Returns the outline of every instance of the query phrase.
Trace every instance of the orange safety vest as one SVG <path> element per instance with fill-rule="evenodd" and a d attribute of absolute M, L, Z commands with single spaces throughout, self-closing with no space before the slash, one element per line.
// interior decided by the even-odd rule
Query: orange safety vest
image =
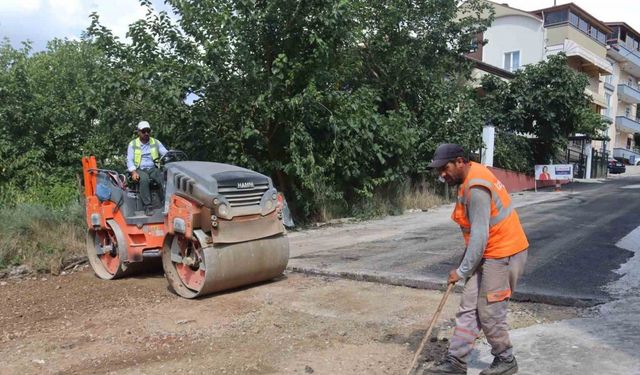
<path fill-rule="evenodd" d="M 470 197 L 470 188 L 474 186 L 483 186 L 491 192 L 491 207 L 488 239 L 483 258 L 501 258 L 511 256 L 528 248 L 529 244 L 516 212 L 512 206 L 510 197 L 505 187 L 487 167 L 471 161 L 471 165 L 468 175 L 458 189 L 458 195 L 452 218 L 461 228 L 467 247 L 470 239 L 471 226 L 467 212 L 467 208 Z"/>

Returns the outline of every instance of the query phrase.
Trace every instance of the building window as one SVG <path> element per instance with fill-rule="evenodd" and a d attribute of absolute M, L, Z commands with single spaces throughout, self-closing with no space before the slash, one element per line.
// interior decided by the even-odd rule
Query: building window
<path fill-rule="evenodd" d="M 579 17 L 573 13 L 571 13 L 573 12 L 569 13 L 569 22 L 573 25 L 577 27 L 578 27 L 579 21 Z"/>
<path fill-rule="evenodd" d="M 627 118 L 631 118 L 631 108 L 630 106 L 626 106 L 625 111 L 625 115 Z"/>
<path fill-rule="evenodd" d="M 468 54 L 469 53 L 474 53 L 478 51 L 478 40 L 474 38 L 471 42 L 471 43 Z"/>
<path fill-rule="evenodd" d="M 605 93 L 605 101 L 607 105 L 607 108 L 604 109 L 604 115 L 608 117 L 612 117 L 610 116 L 611 112 L 611 94 L 607 93 Z"/>
<path fill-rule="evenodd" d="M 597 27 L 588 22 L 586 19 L 580 17 L 573 12 L 569 12 L 568 17 L 568 22 L 591 37 L 593 39 L 603 44 L 607 44 L 606 43 L 607 36 Z"/>
<path fill-rule="evenodd" d="M 599 30 L 597 30 L 597 37 L 596 39 L 601 42 L 601 43 L 606 44 L 606 34 L 605 34 Z"/>
<path fill-rule="evenodd" d="M 578 27 L 580 30 L 588 34 L 589 24 L 584 19 L 580 18 L 579 17 Z"/>
<path fill-rule="evenodd" d="M 519 69 L 520 65 L 520 55 L 519 51 L 511 51 L 513 52 L 508 52 L 504 54 L 504 69 L 508 71 L 513 72 Z"/>
<path fill-rule="evenodd" d="M 612 74 L 608 75 L 606 75 L 605 78 L 605 83 L 612 85 L 613 85 L 613 81 L 614 75 Z"/>
<path fill-rule="evenodd" d="M 545 16 L 545 20 L 544 24 L 545 26 L 566 22 L 568 21 L 568 13 L 569 15 L 568 9 L 563 9 L 565 10 L 561 10 L 553 12 L 547 13 Z"/>
<path fill-rule="evenodd" d="M 608 35 L 608 39 L 613 40 L 618 40 L 619 38 L 619 27 L 615 26 L 610 26 L 612 30 L 612 33 Z"/>

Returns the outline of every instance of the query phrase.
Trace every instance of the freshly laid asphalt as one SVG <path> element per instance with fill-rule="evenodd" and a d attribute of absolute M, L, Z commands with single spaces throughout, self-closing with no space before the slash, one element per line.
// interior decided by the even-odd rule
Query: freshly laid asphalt
<path fill-rule="evenodd" d="M 608 179 L 599 183 L 574 183 L 564 186 L 560 193 L 549 190 L 511 194 L 530 242 L 529 257 L 525 272 L 513 297 L 517 300 L 567 305 L 586 306 L 610 301 L 613 297 L 603 287 L 621 277 L 615 271 L 632 256 L 632 252 L 615 246 L 616 242 L 640 225 L 640 176 L 636 174 Z M 464 244 L 458 228 L 449 218 L 453 205 L 445 205 L 430 211 L 414 213 L 372 221 L 290 233 L 291 255 L 288 270 L 313 274 L 335 276 L 429 289 L 442 289 L 449 270 L 455 268 L 463 253 Z"/>

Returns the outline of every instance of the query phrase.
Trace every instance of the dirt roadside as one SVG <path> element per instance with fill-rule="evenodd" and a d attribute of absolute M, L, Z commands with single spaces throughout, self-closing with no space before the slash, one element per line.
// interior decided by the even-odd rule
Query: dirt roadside
<path fill-rule="evenodd" d="M 0 374 L 311 374 L 404 374 L 429 320 L 442 296 L 441 292 L 289 273 L 276 281 L 196 300 L 185 300 L 171 293 L 161 273 L 114 281 L 99 280 L 87 268 L 66 276 L 3 280 L 0 286 Z M 575 317 L 583 312 L 574 308 L 512 302 L 509 320 L 512 328 Z M 459 295 L 452 295 L 442 315 L 440 336 L 446 336 L 459 299 Z M 431 355 L 436 355 L 447 343 L 438 342 L 431 345 Z"/>

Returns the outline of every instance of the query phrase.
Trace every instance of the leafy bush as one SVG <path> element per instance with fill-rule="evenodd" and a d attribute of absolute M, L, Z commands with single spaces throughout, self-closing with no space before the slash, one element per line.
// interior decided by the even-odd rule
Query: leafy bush
<path fill-rule="evenodd" d="M 525 173 L 532 173 L 534 165 L 534 158 L 531 144 L 532 139 L 509 132 L 503 131 L 497 131 L 494 146 L 494 166 L 505 169 Z"/>

